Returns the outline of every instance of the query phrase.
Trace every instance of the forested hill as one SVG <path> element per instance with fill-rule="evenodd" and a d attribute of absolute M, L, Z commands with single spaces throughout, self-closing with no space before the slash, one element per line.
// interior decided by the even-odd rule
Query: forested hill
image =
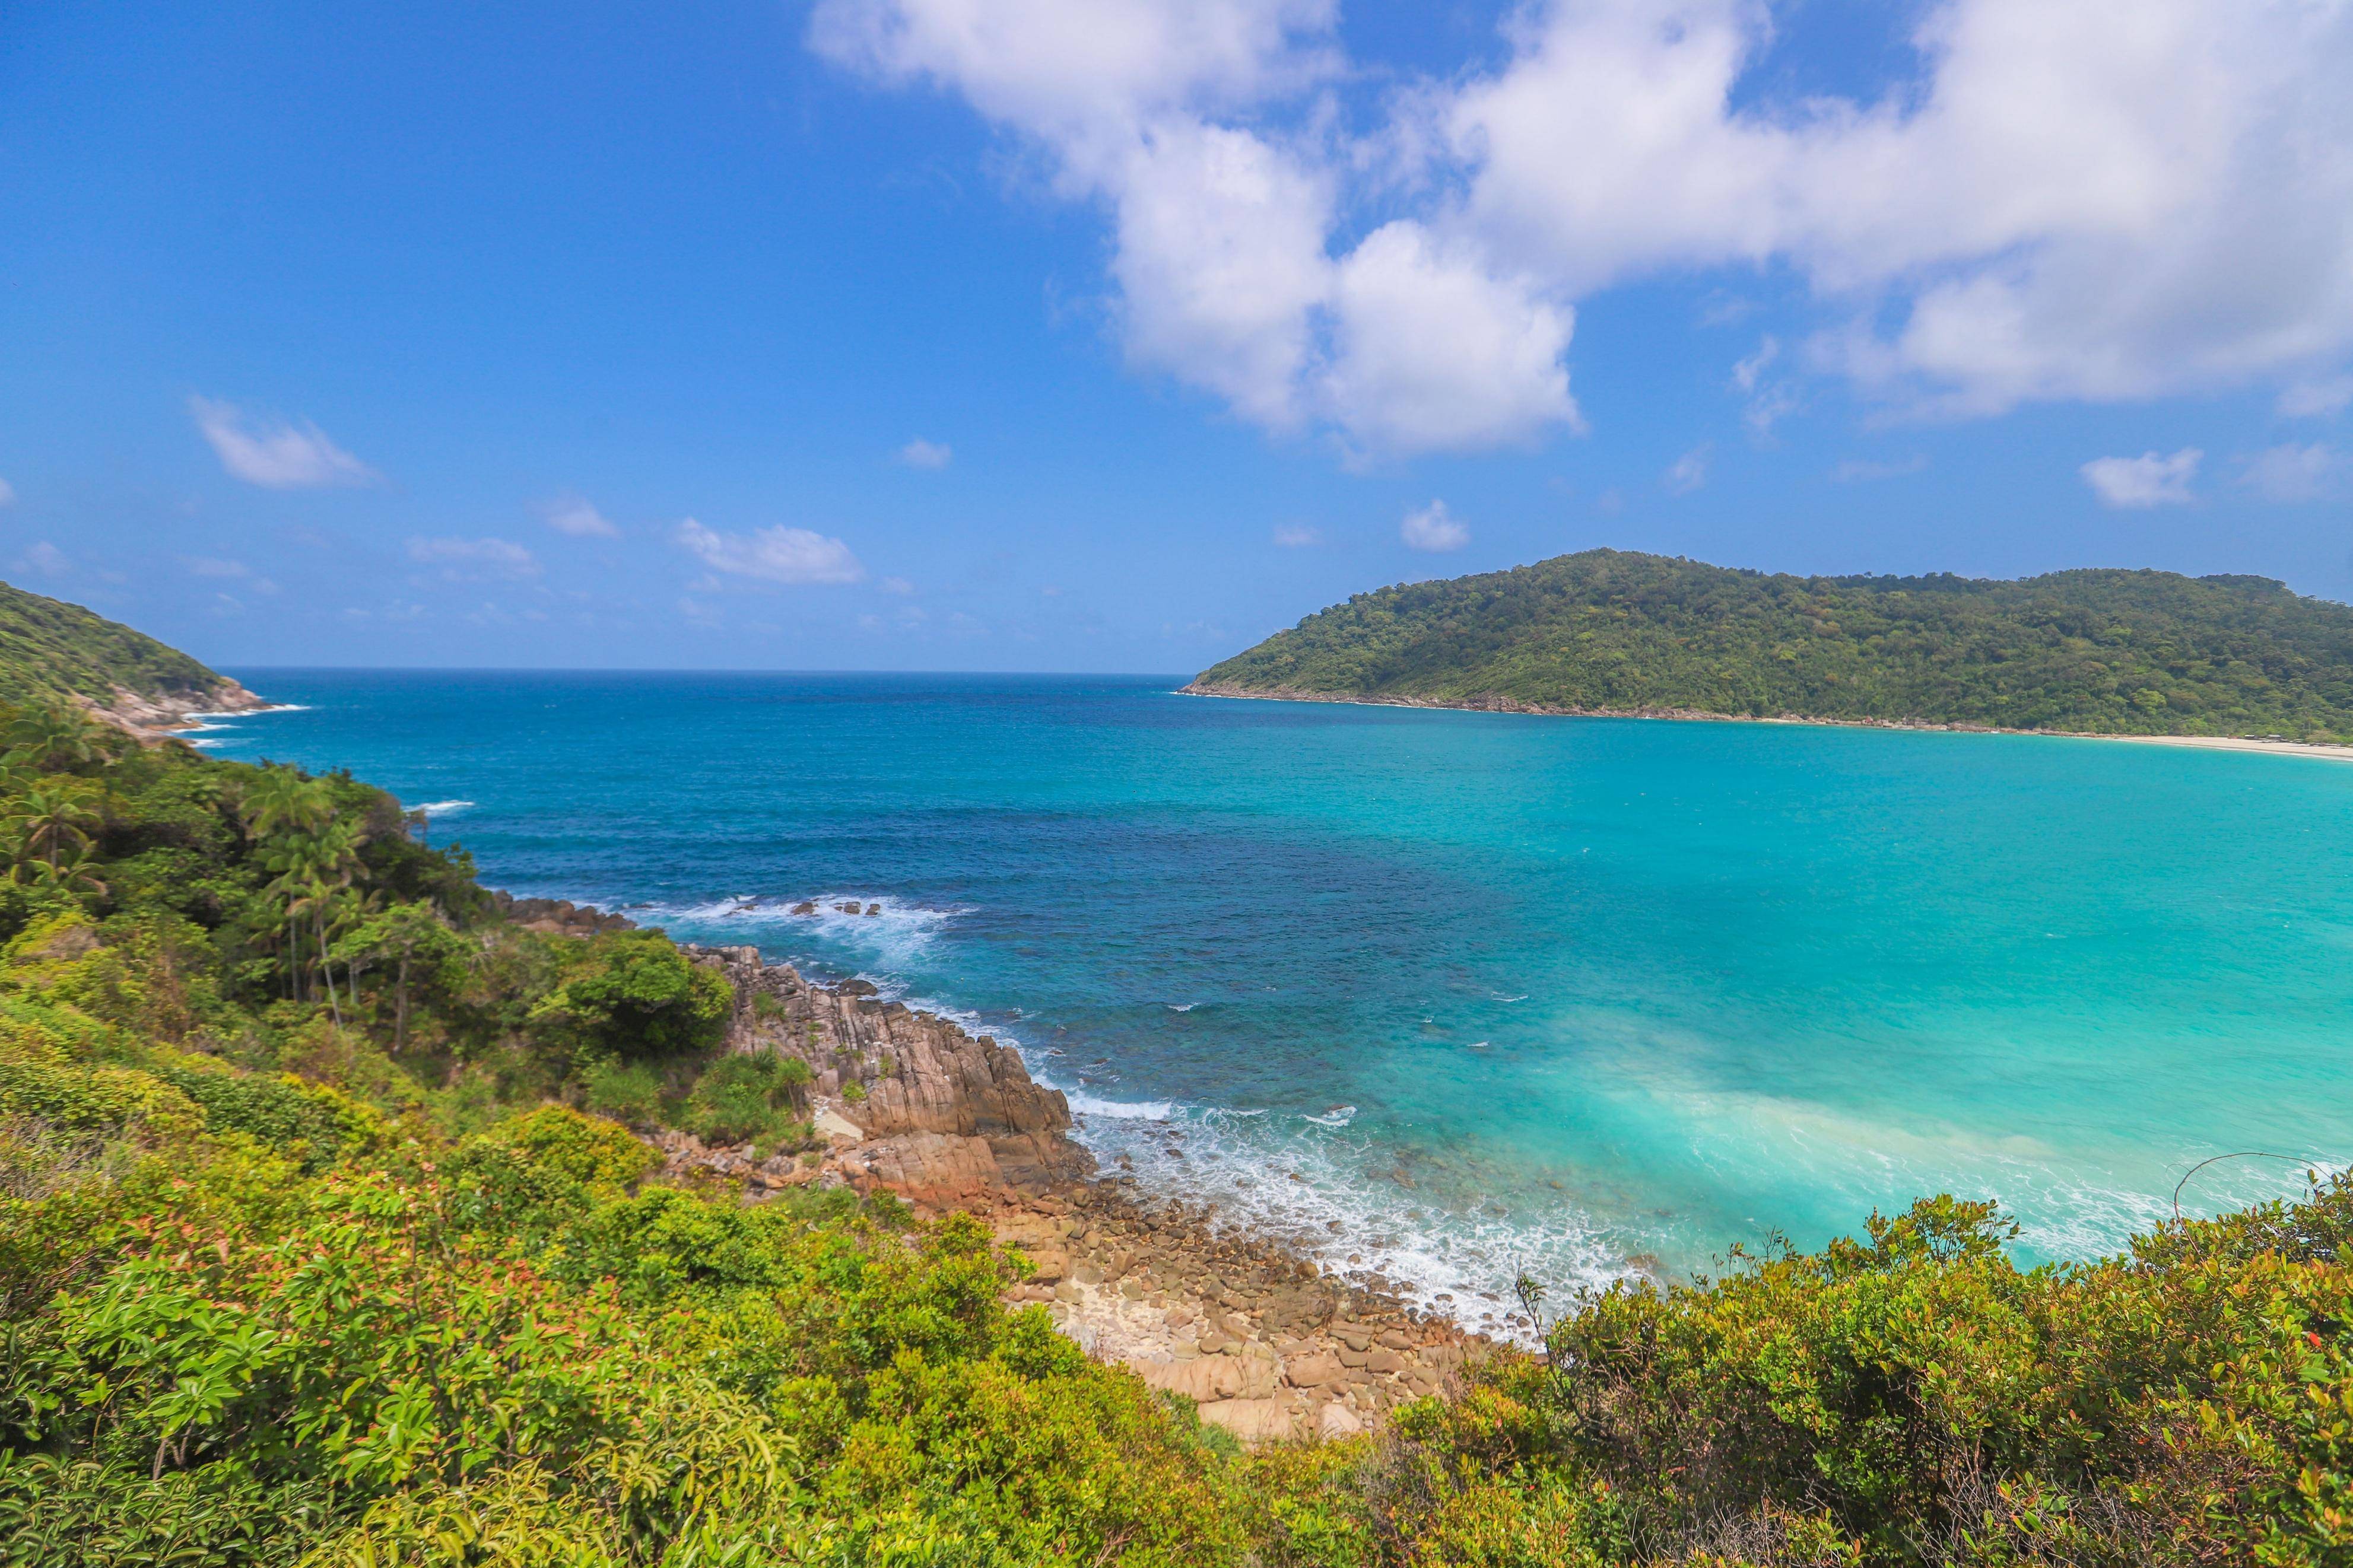
<path fill-rule="evenodd" d="M 117 717 L 153 720 L 219 701 L 230 707 L 252 700 L 237 684 L 180 651 L 79 605 L 46 597 L 0 582 L 0 697 L 9 700 L 82 699 Z M 125 705 L 125 693 L 139 700 Z"/>
<path fill-rule="evenodd" d="M 1188 690 L 1208 694 L 1319 697 L 1581 712 L 1665 712 L 1971 725 L 2105 733 L 2266 735 L 2333 741 L 2353 736 L 2353 607 L 2298 595 L 2271 579 L 2105 569 L 2061 572 L 2018 581 L 1971 580 L 1953 575 L 1804 577 L 1730 569 L 1643 553 L 1596 549 L 1499 573 L 1384 588 L 1324 610 L 1201 674 Z"/>

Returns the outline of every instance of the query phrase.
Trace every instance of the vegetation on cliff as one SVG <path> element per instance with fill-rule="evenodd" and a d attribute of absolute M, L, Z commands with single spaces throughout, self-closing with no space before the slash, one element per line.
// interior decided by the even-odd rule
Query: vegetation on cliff
<path fill-rule="evenodd" d="M 120 689 L 142 698 L 198 701 L 228 686 L 227 679 L 176 649 L 79 605 L 37 595 L 0 582 L 0 692 L 57 700 L 86 699 L 104 706 Z"/>
<path fill-rule="evenodd" d="M 2270 579 L 2239 576 L 2192 578 L 2156 571 L 2081 570 L 2008 582 L 1932 576 L 1801 577 L 1735 570 L 1641 553 L 1596 549 L 1499 573 L 1384 588 L 1320 612 L 1198 677 L 1197 689 L 1608 712 L 1663 711 L 1987 726 L 2117 734 L 2279 734 L 2292 739 L 2339 740 L 2353 734 L 2353 607 L 2300 596 Z"/>
<path fill-rule="evenodd" d="M 1097 1364 L 1003 1293 L 1025 1268 L 965 1216 L 920 1225 L 892 1202 L 807 1189 L 746 1205 L 736 1189 L 663 1183 L 644 1142 L 581 1107 L 597 1094 L 635 1118 L 790 1119 L 797 1075 L 708 1054 L 728 999 L 657 932 L 536 933 L 501 918 L 460 852 L 412 842 L 396 802 L 358 782 L 226 763 L 31 710 L 0 714 L 0 816 L 17 826 L 0 899 L 0 1564 L 1259 1565 L 2335 1563 L 2353 1550 L 2353 1189 L 2334 1183 L 2306 1204 L 2163 1228 L 2124 1258 L 2021 1272 L 1990 1210 L 1939 1199 L 1820 1253 L 1739 1260 L 1722 1279 L 1666 1292 L 1634 1287 L 1568 1304 L 1545 1361 L 1499 1353 L 1451 1397 L 1407 1405 L 1385 1437 L 1250 1454 L 1124 1369 Z"/>

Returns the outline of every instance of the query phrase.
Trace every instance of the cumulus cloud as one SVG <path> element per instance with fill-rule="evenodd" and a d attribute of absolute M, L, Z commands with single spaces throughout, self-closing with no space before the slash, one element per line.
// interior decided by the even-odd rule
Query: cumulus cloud
<path fill-rule="evenodd" d="M 189 399 L 189 413 L 229 475 L 259 487 L 280 489 L 368 486 L 382 483 L 382 476 L 336 444 L 309 420 L 297 425 L 248 414 L 231 403 L 197 396 Z"/>
<path fill-rule="evenodd" d="M 16 494 L 12 486 L 4 479 L 0 479 L 0 508 L 5 508 L 14 504 L 16 499 Z"/>
<path fill-rule="evenodd" d="M 883 592 L 902 596 L 912 595 L 916 593 L 916 587 L 910 580 L 900 576 L 889 576 L 882 579 L 878 585 Z"/>
<path fill-rule="evenodd" d="M 540 510 L 543 520 L 553 531 L 573 537 L 613 538 L 619 536 L 620 529 L 585 499 L 577 496 L 565 496 L 544 504 Z"/>
<path fill-rule="evenodd" d="M 1400 524 L 1400 538 L 1409 549 L 1426 552 L 1450 552 L 1462 548 L 1471 541 L 1468 526 L 1452 516 L 1442 500 L 1434 499 L 1428 506 L 1409 513 Z"/>
<path fill-rule="evenodd" d="M 690 518 L 679 524 L 676 542 L 715 573 L 786 584 L 853 583 L 863 579 L 865 570 L 844 542 L 806 529 L 778 526 L 739 534 L 714 531 Z"/>
<path fill-rule="evenodd" d="M 1282 525 L 1275 528 L 1271 535 L 1273 544 L 1287 549 L 1311 548 L 1324 542 L 1320 531 L 1312 526 L 1301 525 Z"/>
<path fill-rule="evenodd" d="M 1327 37 L 1337 12 L 1329 0 L 1051 0 L 991 5 L 966 0 L 820 0 L 810 24 L 813 47 L 839 63 L 887 82 L 942 85 L 1045 153 L 1060 194 L 1103 205 L 1113 231 L 1113 316 L 1131 363 L 1208 390 L 1250 421 L 1278 432 L 1330 425 L 1360 454 L 1464 450 L 1517 442 L 1577 417 L 1561 360 L 1574 314 L 1534 280 L 1488 264 L 1474 237 L 1400 221 L 1345 247 L 1336 235 L 1349 162 L 1304 128 L 1278 132 L 1251 122 L 1254 110 L 1298 99 L 1342 68 Z"/>
<path fill-rule="evenodd" d="M 1483 447 L 1577 425 L 1565 364 L 1577 301 L 1617 283 L 1696 269 L 1788 271 L 1808 285 L 1820 315 L 1803 360 L 1916 411 L 1986 416 L 2033 399 L 2125 399 L 2309 372 L 2353 345 L 2353 14 L 2340 0 L 1926 0 L 1914 10 L 1908 70 L 1859 96 L 1794 96 L 1757 71 L 1774 44 L 1775 7 L 1760 0 L 1538 0 L 1511 8 L 1489 58 L 1405 85 L 1359 118 L 1335 111 L 1349 78 L 1332 0 L 819 0 L 809 36 L 820 54 L 874 80 L 944 88 L 1038 154 L 1053 189 L 1105 213 L 1119 326 L 1132 360 L 1205 389 L 1269 429 L 1329 425 L 1355 449 L 1403 452 Z"/>
<path fill-rule="evenodd" d="M 952 461 L 953 450 L 948 445 L 918 437 L 909 440 L 896 454 L 897 460 L 905 467 L 934 470 L 945 468 Z"/>
<path fill-rule="evenodd" d="M 2243 461 L 2240 481 L 2263 499 L 2285 503 L 2318 500 L 2330 493 L 2344 465 L 2338 454 L 2324 443 L 2306 445 L 2287 444 L 2271 447 Z"/>
<path fill-rule="evenodd" d="M 1683 495 L 1692 493 L 1702 488 L 1707 479 L 1712 449 L 1706 443 L 1683 454 L 1669 466 L 1662 478 L 1662 486 L 1670 494 Z"/>
<path fill-rule="evenodd" d="M 2137 458 L 2107 457 L 2084 463 L 2079 472 L 2105 505 L 2122 509 L 2143 509 L 2169 504 L 2185 504 L 2195 499 L 2191 488 L 2203 456 L 2200 449 L 2185 447 L 2167 457 L 2152 451 Z"/>
<path fill-rule="evenodd" d="M 414 563 L 441 567 L 443 575 L 452 581 L 530 578 L 540 574 L 540 564 L 531 552 L 522 545 L 500 538 L 412 537 L 406 542 L 407 554 Z"/>

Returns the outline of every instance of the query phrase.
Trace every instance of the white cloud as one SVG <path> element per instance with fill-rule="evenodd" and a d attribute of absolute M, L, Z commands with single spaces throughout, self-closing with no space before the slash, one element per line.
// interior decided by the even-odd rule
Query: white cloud
<path fill-rule="evenodd" d="M 1693 493 L 1704 486 L 1707 480 L 1712 447 L 1704 443 L 1680 456 L 1667 469 L 1662 477 L 1662 487 L 1671 494 L 1683 495 Z"/>
<path fill-rule="evenodd" d="M 244 562 L 233 559 L 204 557 L 182 557 L 183 563 L 192 574 L 201 578 L 240 581 L 247 584 L 252 591 L 264 595 L 275 594 L 279 587 L 273 581 L 259 575 Z"/>
<path fill-rule="evenodd" d="M 1926 455 L 1916 455 L 1909 458 L 1888 461 L 1852 459 L 1843 460 L 1830 472 L 1833 481 L 1844 483 L 1873 481 L 1906 476 L 1923 471 L 1929 466 Z"/>
<path fill-rule="evenodd" d="M 776 526 L 744 534 L 718 532 L 689 518 L 678 526 L 676 541 L 714 572 L 781 584 L 843 584 L 861 581 L 865 571 L 844 542 L 804 529 Z"/>
<path fill-rule="evenodd" d="M 411 537 L 406 545 L 409 559 L 419 563 L 443 567 L 443 575 L 452 581 L 472 581 L 496 578 L 521 579 L 538 575 L 541 567 L 530 550 L 521 545 L 500 538 Z"/>
<path fill-rule="evenodd" d="M 16 499 L 16 491 L 4 479 L 0 479 L 0 509 L 13 505 Z"/>
<path fill-rule="evenodd" d="M 1472 237 L 1442 235 L 1419 221 L 1387 225 L 1340 255 L 1335 242 L 1347 161 L 1310 132 L 1276 132 L 1247 122 L 1255 108 L 1297 97 L 1340 68 L 1325 39 L 1337 14 L 1330 0 L 1045 0 L 993 6 L 960 0 L 822 0 L 812 17 L 811 43 L 832 60 L 884 80 L 946 86 L 1045 153 L 1060 194 L 1104 205 L 1114 237 L 1109 270 L 1120 291 L 1113 314 L 1131 363 L 1210 391 L 1251 422 L 1282 432 L 1328 423 L 1360 454 L 1459 450 L 1517 442 L 1577 418 L 1561 363 L 1574 315 L 1529 280 L 1486 265 Z"/>
<path fill-rule="evenodd" d="M 2345 466 L 2342 458 L 2324 443 L 2300 445 L 2290 443 L 2267 449 L 2243 461 L 2240 479 L 2242 483 L 2267 500 L 2295 502 L 2320 499 L 2333 491 L 2336 479 Z"/>
<path fill-rule="evenodd" d="M 619 536 L 620 529 L 586 500 L 577 496 L 565 496 L 544 504 L 540 510 L 543 522 L 555 531 L 573 537 L 613 538 Z"/>
<path fill-rule="evenodd" d="M 1334 0 L 819 0 L 809 37 L 827 58 L 883 82 L 945 88 L 1038 154 L 1052 190 L 1106 213 L 1119 324 L 1132 359 L 1218 395 L 1244 417 L 1278 431 L 1328 423 L 1359 451 L 1468 449 L 1576 425 L 1563 363 L 1577 300 L 1620 282 L 1699 270 L 1792 272 L 1818 300 L 1822 321 L 1803 358 L 1913 410 L 1982 416 L 2042 398 L 2114 400 L 2307 373 L 2353 344 L 2353 26 L 2345 0 L 1926 0 L 1911 10 L 1911 68 L 1861 97 L 1793 96 L 1762 75 L 1780 7 L 1760 0 L 1535 0 L 1506 9 L 1493 58 L 1406 84 L 1353 119 L 1338 94 L 1368 73 L 1340 55 Z"/>
<path fill-rule="evenodd" d="M 953 458 L 952 447 L 918 437 L 909 440 L 896 454 L 897 460 L 904 466 L 916 468 L 935 470 L 947 467 Z"/>
<path fill-rule="evenodd" d="M 1272 533 L 1272 542 L 1280 547 L 1291 549 L 1313 547 L 1323 543 L 1323 538 L 1319 531 L 1313 527 L 1303 525 L 1283 525 L 1276 527 Z"/>
<path fill-rule="evenodd" d="M 2168 504 L 2186 504 L 2194 499 L 2191 487 L 2203 455 L 2200 449 L 2185 447 L 2167 457 L 2152 451 L 2137 458 L 2107 457 L 2084 463 L 2079 472 L 2104 504 L 2114 508 L 2142 509 Z"/>
<path fill-rule="evenodd" d="M 1470 542 L 1470 531 L 1466 525 L 1452 516 L 1442 500 L 1433 500 L 1428 506 L 1409 513 L 1400 524 L 1400 538 L 1409 548 L 1423 552 L 1450 552 L 1463 548 Z"/>
<path fill-rule="evenodd" d="M 2277 411 L 2286 417 L 2326 417 L 2338 413 L 2353 403 L 2353 374 L 2324 380 L 2295 383 L 2283 390 L 2277 400 Z"/>
<path fill-rule="evenodd" d="M 304 420 L 300 426 L 248 415 L 231 403 L 197 396 L 189 399 L 188 410 L 229 475 L 260 487 L 279 489 L 367 486 L 381 483 L 383 476 L 338 446 L 313 424 Z"/>
<path fill-rule="evenodd" d="M 884 592 L 898 595 L 913 595 L 916 591 L 915 585 L 906 578 L 898 576 L 890 576 L 882 579 L 878 585 Z"/>
<path fill-rule="evenodd" d="M 1550 427 L 1580 424 L 1561 360 L 1572 334 L 1573 312 L 1545 301 L 1525 282 L 1496 277 L 1468 247 L 1447 246 L 1419 225 L 1399 220 L 1375 230 L 1342 262 L 1331 302 L 1335 321 L 1330 363 L 1323 381 L 1323 406 L 1351 439 L 1377 452 L 1461 451 L 1531 439 Z"/>
<path fill-rule="evenodd" d="M 1762 340 L 1757 351 L 1736 363 L 1732 371 L 1731 384 L 1734 389 L 1745 393 L 1754 392 L 1762 373 L 1775 362 L 1780 353 L 1780 344 L 1776 337 L 1767 334 Z"/>
<path fill-rule="evenodd" d="M 18 570 L 49 577 L 58 577 L 69 574 L 73 569 L 70 559 L 50 542 L 44 541 L 30 545 L 19 558 L 16 563 Z"/>

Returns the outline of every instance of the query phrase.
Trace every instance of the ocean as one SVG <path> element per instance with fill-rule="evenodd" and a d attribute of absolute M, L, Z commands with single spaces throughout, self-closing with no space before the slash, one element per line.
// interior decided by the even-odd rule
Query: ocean
<path fill-rule="evenodd" d="M 431 810 L 434 841 L 463 843 L 489 885 L 619 909 L 689 941 L 754 944 L 823 978 L 859 976 L 1018 1046 L 1037 1076 L 1068 1092 L 1083 1138 L 1109 1167 L 1367 1275 L 1377 1270 L 1474 1325 L 1499 1320 L 1519 1273 L 1565 1293 L 1637 1271 L 1680 1279 L 1779 1237 L 1810 1248 L 1926 1194 L 1994 1198 L 2017 1220 L 2025 1261 L 2095 1256 L 2172 1212 L 2175 1184 L 2208 1155 L 2264 1151 L 2196 1172 L 2179 1200 L 2193 1214 L 2291 1193 L 2353 1152 L 2353 766 L 2327 761 L 2032 737 L 1748 724 L 1561 719 L 1178 697 L 1181 678 L 237 670 L 250 688 L 300 710 L 221 720 L 198 739 L 219 755 L 349 770 Z M 880 903 L 881 914 L 790 916 L 801 900 Z"/>

